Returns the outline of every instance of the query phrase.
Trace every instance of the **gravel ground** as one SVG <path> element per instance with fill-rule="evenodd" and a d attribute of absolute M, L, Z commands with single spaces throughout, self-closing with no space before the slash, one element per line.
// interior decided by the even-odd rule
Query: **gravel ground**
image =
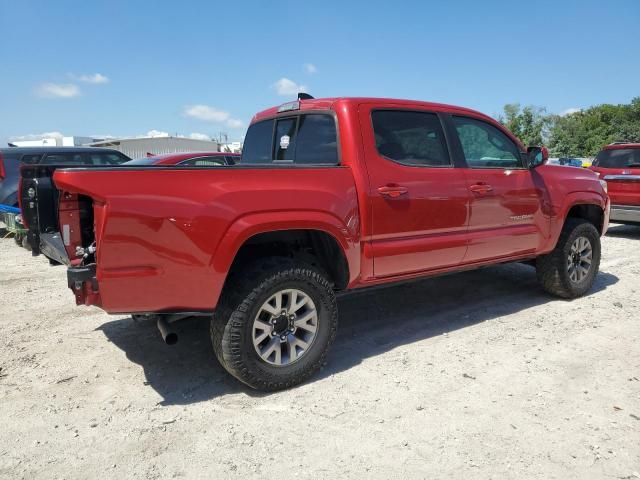
<path fill-rule="evenodd" d="M 590 295 L 570 302 L 550 298 L 538 289 L 533 268 L 523 265 L 506 265 L 345 296 L 340 299 L 340 330 L 326 366 L 320 374 L 299 388 L 267 395 L 247 390 L 223 372 L 211 352 L 205 319 L 188 319 L 177 326 L 181 341 L 174 347 L 164 346 L 154 324 L 120 316 L 108 316 L 97 308 L 75 307 L 63 267 L 50 267 L 44 257 L 33 257 L 8 239 L 0 241 L 0 478 L 47 478 L 341 478 L 460 478 L 531 479 L 640 478 L 640 234 L 640 228 L 615 226 L 604 240 L 602 270 Z"/>

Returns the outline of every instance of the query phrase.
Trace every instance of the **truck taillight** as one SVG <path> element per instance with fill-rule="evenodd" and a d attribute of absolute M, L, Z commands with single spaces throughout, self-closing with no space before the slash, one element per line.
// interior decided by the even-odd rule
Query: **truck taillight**
<path fill-rule="evenodd" d="M 6 176 L 6 172 L 5 168 L 4 159 L 1 153 L 0 154 L 0 180 L 3 180 Z"/>

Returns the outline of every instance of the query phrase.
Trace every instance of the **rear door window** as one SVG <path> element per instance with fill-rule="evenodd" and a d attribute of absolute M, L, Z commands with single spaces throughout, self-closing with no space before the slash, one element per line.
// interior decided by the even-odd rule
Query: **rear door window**
<path fill-rule="evenodd" d="M 437 167 L 450 166 L 451 162 L 448 153 L 441 123 L 438 116 L 434 113 L 396 110 L 372 111 L 372 119 L 377 149 L 379 154 L 391 160 L 401 164 L 414 166 Z"/>

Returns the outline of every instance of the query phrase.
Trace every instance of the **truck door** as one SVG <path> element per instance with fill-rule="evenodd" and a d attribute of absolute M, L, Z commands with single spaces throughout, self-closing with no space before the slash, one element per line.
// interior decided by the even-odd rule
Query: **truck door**
<path fill-rule="evenodd" d="M 542 189 L 535 185 L 533 172 L 525 166 L 519 147 L 511 138 L 495 126 L 481 119 L 454 115 L 446 117 L 451 126 L 454 148 L 459 156 L 463 156 L 467 166 L 464 171 L 471 196 L 469 228 L 468 235 L 469 241 L 468 250 L 464 259 L 465 263 L 533 253 L 541 246 L 544 232 L 548 230 L 548 218 L 542 214 Z"/>
<path fill-rule="evenodd" d="M 461 262 L 466 251 L 466 233 L 468 221 L 469 193 L 462 170 L 455 168 L 448 147 L 442 124 L 438 114 L 431 111 L 390 106 L 383 108 L 362 105 L 359 112 L 369 181 L 369 199 L 371 218 L 370 250 L 374 265 L 374 276 L 378 278 L 404 275 L 455 266 Z"/>

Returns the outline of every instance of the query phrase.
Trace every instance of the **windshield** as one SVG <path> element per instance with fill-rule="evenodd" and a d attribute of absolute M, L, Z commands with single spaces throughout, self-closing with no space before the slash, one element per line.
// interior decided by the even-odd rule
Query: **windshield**
<path fill-rule="evenodd" d="M 640 168 L 640 149 L 609 149 L 607 150 L 602 150 L 597 156 L 593 165 L 604 168 L 630 168 L 628 167 Z"/>

